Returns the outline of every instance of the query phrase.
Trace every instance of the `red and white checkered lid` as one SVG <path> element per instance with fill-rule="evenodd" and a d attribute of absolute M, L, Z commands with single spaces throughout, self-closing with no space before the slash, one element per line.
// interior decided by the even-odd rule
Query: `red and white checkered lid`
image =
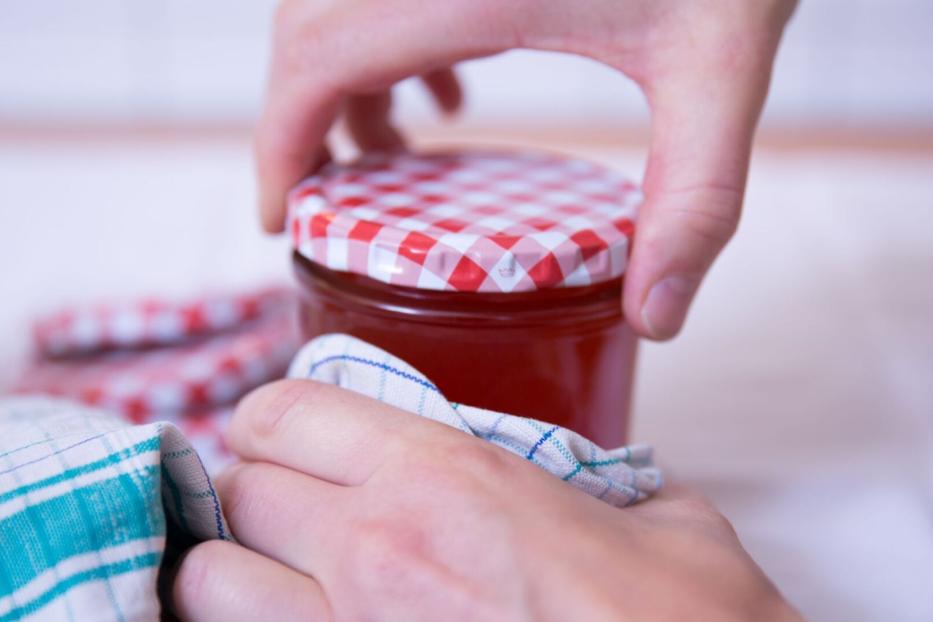
<path fill-rule="evenodd" d="M 242 294 L 217 294 L 181 301 L 153 298 L 117 304 L 100 304 L 93 306 L 65 309 L 41 318 L 32 327 L 37 354 L 48 357 L 68 357 L 120 349 L 145 348 L 183 343 L 195 337 L 212 334 L 240 326 L 292 301 L 292 293 L 285 288 L 267 288 L 258 291 Z"/>
<path fill-rule="evenodd" d="M 330 163 L 294 188 L 289 197 L 290 225 L 295 247 L 304 257 L 331 270 L 358 273 L 389 284 L 425 289 L 476 292 L 518 292 L 547 288 L 583 286 L 616 278 L 624 273 L 636 209 L 642 200 L 638 187 L 614 172 L 588 162 L 535 153 L 510 153 L 469 152 L 434 154 L 368 154 L 353 164 Z"/>
<path fill-rule="evenodd" d="M 13 391 L 20 393 L 40 393 L 70 398 L 114 412 L 138 423 L 173 416 L 193 417 L 231 403 L 256 386 L 283 376 L 290 360 L 301 343 L 295 321 L 294 296 L 282 291 L 272 291 L 256 295 L 261 311 L 258 316 L 237 326 L 196 336 L 168 347 L 112 350 L 79 356 L 41 358 L 23 374 Z"/>

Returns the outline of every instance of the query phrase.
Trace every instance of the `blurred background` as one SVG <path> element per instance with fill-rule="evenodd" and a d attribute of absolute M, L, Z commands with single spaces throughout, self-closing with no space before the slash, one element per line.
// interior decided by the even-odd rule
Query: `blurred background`
<path fill-rule="evenodd" d="M 683 334 L 671 344 L 645 344 L 637 383 L 635 439 L 653 444 L 670 476 L 702 489 L 731 517 L 747 547 L 793 603 L 814 620 L 933 620 L 930 569 L 933 564 L 933 162 L 933 3 L 922 0 L 816 0 L 802 3 L 786 34 L 753 161 L 742 227 L 708 279 Z M 287 240 L 265 237 L 258 232 L 249 146 L 250 129 L 261 102 L 273 1 L 143 0 L 14 0 L 0 6 L 0 385 L 13 379 L 29 351 L 28 322 L 37 314 L 66 304 L 125 299 L 142 294 L 180 295 L 290 281 Z M 535 145 L 601 161 L 640 178 L 647 142 L 647 111 L 640 93 L 622 77 L 590 61 L 552 54 L 517 52 L 461 66 L 467 93 L 467 109 L 453 125 L 439 122 L 417 83 L 398 87 L 398 116 L 416 145 L 448 143 Z"/>
<path fill-rule="evenodd" d="M 0 116 L 6 122 L 105 124 L 249 125 L 258 110 L 267 56 L 267 37 L 274 0 L 233 3 L 220 0 L 156 0 L 97 0 L 83 4 L 56 0 L 5 3 L 0 24 L 0 75 L 3 95 Z M 933 61 L 933 5 L 922 0 L 821 0 L 803 3 L 787 35 L 766 114 L 766 125 L 909 128 L 929 124 L 933 101 L 933 84 L 928 73 Z M 487 123 L 579 124 L 581 120 L 614 126 L 640 124 L 647 115 L 634 87 L 594 63 L 567 57 L 515 53 L 465 66 L 463 73 L 473 95 L 467 119 Z M 425 100 L 403 87 L 403 118 L 422 122 L 429 111 Z"/>

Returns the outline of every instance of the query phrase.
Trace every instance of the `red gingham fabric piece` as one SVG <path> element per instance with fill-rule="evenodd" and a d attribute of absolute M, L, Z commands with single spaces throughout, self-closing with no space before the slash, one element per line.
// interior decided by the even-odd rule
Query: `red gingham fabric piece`
<path fill-rule="evenodd" d="M 282 305 L 291 295 L 286 289 L 271 288 L 247 294 L 231 295 L 217 295 L 181 302 L 150 299 L 124 304 L 114 304 L 64 310 L 41 319 L 33 325 L 34 341 L 38 354 L 47 357 L 60 357 L 82 355 L 110 350 L 149 347 L 182 343 L 194 337 L 231 329 L 259 317 L 269 310 Z"/>
<path fill-rule="evenodd" d="M 140 350 L 112 351 L 89 356 L 41 360 L 24 373 L 15 390 L 19 392 L 40 393 L 70 398 L 105 409 L 138 423 L 174 415 L 191 415 L 231 403 L 249 390 L 261 384 L 283 376 L 290 359 L 300 344 L 294 321 L 293 299 L 276 294 L 276 304 L 264 300 L 261 316 L 234 329 L 193 339 L 175 346 Z"/>
<path fill-rule="evenodd" d="M 289 197 L 290 228 L 295 248 L 305 257 L 332 270 L 353 272 L 395 285 L 426 289 L 478 292 L 514 292 L 556 287 L 583 286 L 616 278 L 624 273 L 636 210 L 642 199 L 638 187 L 615 173 L 591 163 L 540 154 L 471 153 L 419 155 L 403 154 L 368 154 L 352 165 L 329 164 L 294 188 Z"/>

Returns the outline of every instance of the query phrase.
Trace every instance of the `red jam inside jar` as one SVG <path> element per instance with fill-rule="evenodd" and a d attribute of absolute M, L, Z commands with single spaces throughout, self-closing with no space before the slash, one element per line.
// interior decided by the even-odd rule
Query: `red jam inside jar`
<path fill-rule="evenodd" d="M 292 263 L 302 291 L 300 326 L 308 339 L 327 333 L 346 333 L 393 353 L 424 373 L 451 401 L 551 422 L 574 430 L 607 447 L 626 443 L 637 339 L 623 320 L 621 308 L 622 275 L 637 191 L 630 183 L 594 165 L 544 155 L 464 154 L 373 156 L 351 165 L 330 165 L 298 186 L 290 197 L 291 223 L 296 249 Z"/>

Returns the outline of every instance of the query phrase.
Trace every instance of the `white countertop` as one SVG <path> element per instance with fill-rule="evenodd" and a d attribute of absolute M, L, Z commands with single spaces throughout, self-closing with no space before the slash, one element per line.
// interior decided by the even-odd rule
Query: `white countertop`
<path fill-rule="evenodd" d="M 654 444 L 669 475 L 704 490 L 733 521 L 746 546 L 792 602 L 813 620 L 929 620 L 933 618 L 933 250 L 933 153 L 871 154 L 784 151 L 761 153 L 755 158 L 743 226 L 704 287 L 684 334 L 673 343 L 643 347 L 636 398 L 635 439 Z M 287 241 L 265 239 L 258 233 L 252 203 L 253 184 L 247 145 L 238 137 L 199 140 L 7 140 L 0 143 L 0 381 L 10 379 L 26 350 L 28 318 L 37 311 L 69 302 L 246 286 L 271 279 L 288 282 Z M 568 148 L 639 173 L 639 153 Z"/>

